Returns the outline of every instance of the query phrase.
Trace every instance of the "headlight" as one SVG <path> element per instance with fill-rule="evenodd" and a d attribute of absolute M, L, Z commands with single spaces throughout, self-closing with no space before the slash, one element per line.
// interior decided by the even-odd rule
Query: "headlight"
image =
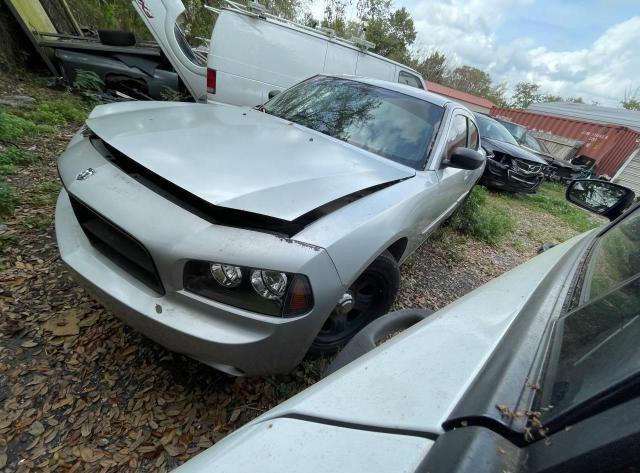
<path fill-rule="evenodd" d="M 239 286 L 242 281 L 242 272 L 240 267 L 213 263 L 210 266 L 210 270 L 213 277 L 221 286 L 231 288 Z"/>
<path fill-rule="evenodd" d="M 268 299 L 275 300 L 283 297 L 287 287 L 287 274 L 274 271 L 254 270 L 251 273 L 251 283 L 255 291 L 261 296 Z"/>
<path fill-rule="evenodd" d="M 185 265 L 183 278 L 184 288 L 189 291 L 215 301 L 266 315 L 285 317 L 300 315 L 309 311 L 313 306 L 313 296 L 308 278 L 303 275 L 256 268 L 249 268 L 231 265 L 201 261 L 190 261 Z"/>

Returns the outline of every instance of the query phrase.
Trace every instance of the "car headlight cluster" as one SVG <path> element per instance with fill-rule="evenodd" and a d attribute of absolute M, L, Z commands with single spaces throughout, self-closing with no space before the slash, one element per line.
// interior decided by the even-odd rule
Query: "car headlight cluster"
<path fill-rule="evenodd" d="M 185 289 L 209 299 L 262 314 L 274 316 L 289 317 L 299 315 L 309 311 L 313 306 L 313 296 L 308 278 L 303 275 L 256 268 L 250 268 L 226 264 L 202 261 L 189 261 L 185 266 L 183 279 Z"/>

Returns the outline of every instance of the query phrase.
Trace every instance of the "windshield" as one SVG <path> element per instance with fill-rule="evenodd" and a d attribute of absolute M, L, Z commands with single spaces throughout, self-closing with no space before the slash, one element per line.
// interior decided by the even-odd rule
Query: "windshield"
<path fill-rule="evenodd" d="M 445 110 L 434 104 L 397 92 L 351 80 L 319 76 L 303 82 L 279 94 L 261 108 L 265 112 L 296 123 L 405 165 L 418 169 L 423 167 Z"/>
<path fill-rule="evenodd" d="M 481 137 L 509 143 L 518 146 L 520 146 L 515 139 L 504 126 L 497 121 L 479 114 L 475 114 Z"/>
<path fill-rule="evenodd" d="M 559 320 L 557 328 L 559 339 L 546 379 L 542 384 L 542 406 L 553 405 L 552 409 L 542 415 L 545 420 L 552 420 L 560 416 L 599 405 L 599 401 L 606 401 L 604 393 L 633 387 L 631 380 L 637 380 L 640 374 L 640 351 L 637 344 L 640 339 L 640 209 L 629 215 L 599 238 L 590 255 L 584 273 L 578 307 Z"/>
<path fill-rule="evenodd" d="M 521 126 L 514 123 L 501 120 L 497 120 L 516 138 L 517 141 L 521 141 L 526 133 L 528 128 Z"/>
<path fill-rule="evenodd" d="M 549 154 L 549 152 L 543 143 L 527 132 L 523 137 L 523 144 L 537 152 Z"/>

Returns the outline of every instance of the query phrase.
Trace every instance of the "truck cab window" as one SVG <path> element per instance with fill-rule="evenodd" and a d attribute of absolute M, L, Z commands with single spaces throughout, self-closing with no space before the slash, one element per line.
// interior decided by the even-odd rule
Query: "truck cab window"
<path fill-rule="evenodd" d="M 422 82 L 419 77 L 404 71 L 400 71 L 398 81 L 399 83 L 407 85 L 421 89 L 423 89 Z"/>

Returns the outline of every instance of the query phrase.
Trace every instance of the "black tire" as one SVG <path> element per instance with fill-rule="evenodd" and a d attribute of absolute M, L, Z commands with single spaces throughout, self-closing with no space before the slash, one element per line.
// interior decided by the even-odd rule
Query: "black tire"
<path fill-rule="evenodd" d="M 372 350 L 382 343 L 388 338 L 409 328 L 433 314 L 433 311 L 426 309 L 407 309 L 389 313 L 373 321 L 354 336 L 346 346 L 342 349 L 331 363 L 325 372 L 325 377 Z"/>
<path fill-rule="evenodd" d="M 114 46 L 121 46 L 125 47 L 129 46 L 133 46 L 136 44 L 136 40 L 134 34 L 130 32 L 125 31 L 105 30 L 98 30 L 98 36 L 101 43 L 105 45 Z"/>
<path fill-rule="evenodd" d="M 357 278 L 350 288 L 354 298 L 354 305 L 352 310 L 346 314 L 342 315 L 335 311 L 330 315 L 318 334 L 310 349 L 310 354 L 323 355 L 333 354 L 343 346 L 357 333 L 369 323 L 388 312 L 392 305 L 399 289 L 400 273 L 397 261 L 389 251 L 385 251 Z"/>

